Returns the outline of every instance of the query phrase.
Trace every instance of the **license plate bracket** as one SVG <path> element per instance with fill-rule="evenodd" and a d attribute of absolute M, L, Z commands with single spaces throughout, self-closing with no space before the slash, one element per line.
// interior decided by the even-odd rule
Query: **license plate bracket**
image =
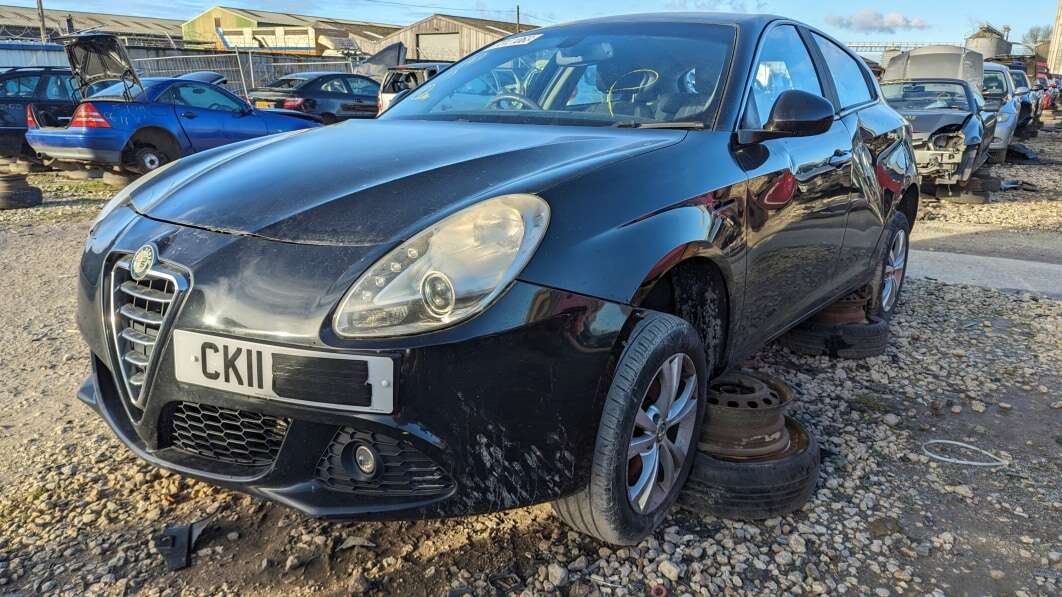
<path fill-rule="evenodd" d="M 393 358 L 384 356 L 361 355 L 292 348 L 182 330 L 173 330 L 174 373 L 177 381 L 240 394 L 297 404 L 350 411 L 389 414 L 394 411 L 395 365 Z"/>

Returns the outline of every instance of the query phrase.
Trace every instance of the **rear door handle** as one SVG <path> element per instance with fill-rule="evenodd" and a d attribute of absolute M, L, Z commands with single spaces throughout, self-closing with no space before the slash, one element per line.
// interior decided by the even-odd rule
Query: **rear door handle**
<path fill-rule="evenodd" d="M 828 161 L 829 165 L 836 168 L 839 168 L 844 166 L 851 162 L 852 158 L 852 152 L 848 150 L 837 149 Z"/>
<path fill-rule="evenodd" d="M 196 114 L 193 112 L 188 111 L 181 114 L 182 117 L 188 119 L 192 119 L 196 118 Z"/>

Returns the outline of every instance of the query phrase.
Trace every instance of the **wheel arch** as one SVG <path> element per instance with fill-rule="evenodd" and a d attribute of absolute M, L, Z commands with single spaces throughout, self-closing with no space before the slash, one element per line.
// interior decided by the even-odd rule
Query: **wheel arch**
<path fill-rule="evenodd" d="M 708 243 L 691 243 L 675 249 L 662 259 L 649 273 L 632 300 L 632 305 L 640 309 L 663 312 L 683 318 L 696 328 L 703 341 L 716 344 L 713 371 L 718 372 L 728 364 L 731 353 L 731 340 L 734 336 L 735 313 L 740 303 L 735 293 L 739 283 L 734 278 L 730 265 L 716 247 Z M 710 298 L 706 290 L 716 288 L 720 299 L 718 315 L 722 324 L 718 329 L 703 318 L 705 303 Z"/>
<path fill-rule="evenodd" d="M 909 226 L 913 228 L 918 213 L 920 200 L 920 192 L 917 184 L 910 184 L 903 192 L 896 204 L 895 209 L 905 214 L 907 218 Z"/>
<path fill-rule="evenodd" d="M 172 132 L 162 127 L 152 125 L 139 128 L 130 136 L 123 151 L 123 155 L 128 158 L 138 145 L 151 145 L 161 150 L 165 151 L 175 159 L 180 158 L 183 153 L 179 140 Z"/>

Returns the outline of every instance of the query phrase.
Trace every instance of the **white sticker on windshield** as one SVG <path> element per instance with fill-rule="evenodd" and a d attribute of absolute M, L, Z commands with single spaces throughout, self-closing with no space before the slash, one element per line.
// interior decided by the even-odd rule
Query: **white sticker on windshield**
<path fill-rule="evenodd" d="M 490 47 L 493 49 L 516 46 L 525 45 L 541 37 L 543 34 L 530 34 L 532 35 L 527 35 L 515 37 L 503 40 Z"/>

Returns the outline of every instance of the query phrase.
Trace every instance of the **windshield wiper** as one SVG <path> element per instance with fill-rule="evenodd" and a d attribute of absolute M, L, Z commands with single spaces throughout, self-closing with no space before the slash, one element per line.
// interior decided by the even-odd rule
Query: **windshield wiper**
<path fill-rule="evenodd" d="M 701 122 L 691 121 L 681 122 L 683 121 L 673 122 L 642 122 L 626 121 L 614 123 L 610 126 L 616 128 L 634 128 L 657 129 L 704 129 L 705 125 Z"/>

